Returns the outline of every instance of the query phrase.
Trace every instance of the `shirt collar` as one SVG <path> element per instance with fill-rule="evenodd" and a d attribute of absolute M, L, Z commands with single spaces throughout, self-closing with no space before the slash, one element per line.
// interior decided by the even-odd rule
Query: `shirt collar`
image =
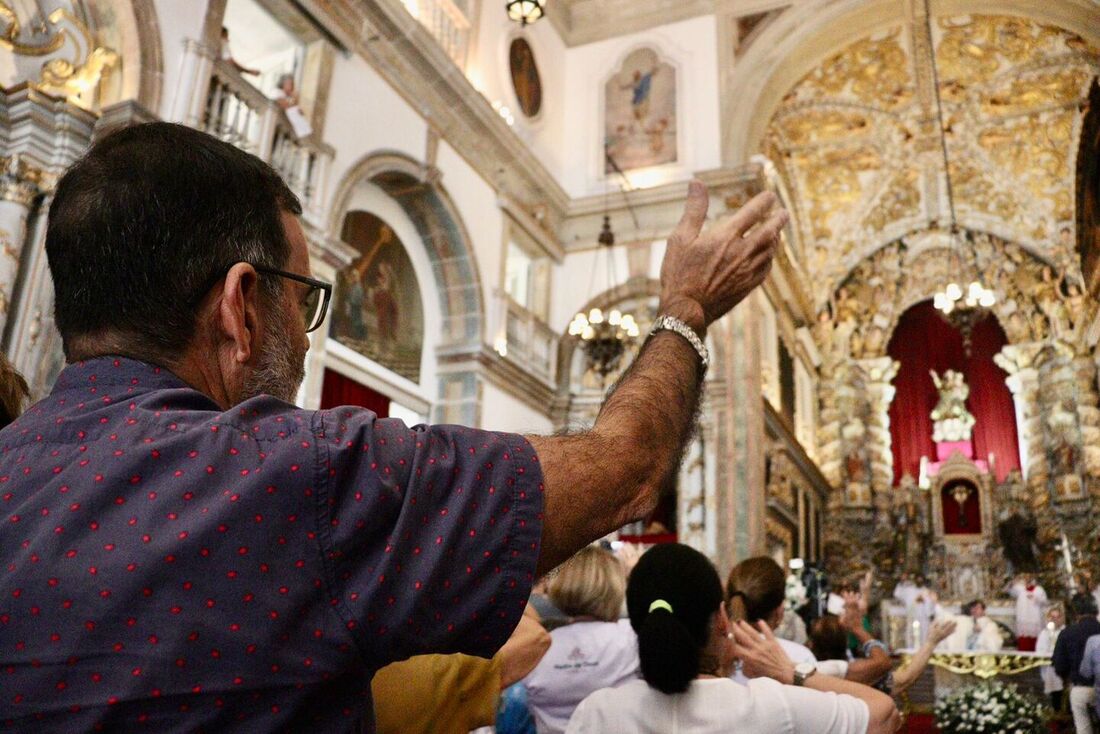
<path fill-rule="evenodd" d="M 63 369 L 56 382 L 51 394 L 92 386 L 123 386 L 139 388 L 143 391 L 149 390 L 191 388 L 188 384 L 166 368 L 153 364 L 122 356 L 107 355 L 70 364 Z"/>

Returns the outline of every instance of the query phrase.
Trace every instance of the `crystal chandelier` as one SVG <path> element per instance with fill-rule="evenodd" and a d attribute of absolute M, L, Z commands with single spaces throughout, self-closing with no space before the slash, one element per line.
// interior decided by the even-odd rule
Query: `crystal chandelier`
<path fill-rule="evenodd" d="M 577 312 L 569 326 L 568 333 L 579 340 L 589 369 L 593 370 L 603 379 L 618 369 L 628 344 L 640 335 L 640 330 L 633 315 L 614 308 L 605 313 L 601 308 L 594 306 L 586 312 Z M 609 282 L 608 292 L 615 287 L 613 248 L 615 240 L 610 225 L 610 217 L 605 213 L 598 241 L 605 255 Z"/>
<path fill-rule="evenodd" d="M 929 38 L 928 48 L 931 66 L 941 151 L 946 185 L 946 192 L 950 218 L 951 273 L 960 273 L 963 269 L 961 252 L 966 253 L 969 269 L 974 272 L 974 279 L 965 290 L 957 281 L 951 280 L 934 295 L 933 304 L 947 322 L 961 333 L 965 352 L 969 356 L 973 329 L 976 325 L 985 319 L 997 300 L 995 292 L 984 285 L 973 259 L 969 233 L 964 237 L 959 236 L 950 170 L 949 155 L 935 52 L 931 42 L 932 35 L 931 16 L 928 0 L 925 0 L 925 17 Z"/>

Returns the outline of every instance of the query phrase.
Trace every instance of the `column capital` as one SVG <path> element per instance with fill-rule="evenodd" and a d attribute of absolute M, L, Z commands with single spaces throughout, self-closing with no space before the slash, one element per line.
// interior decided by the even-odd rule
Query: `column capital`
<path fill-rule="evenodd" d="M 25 157 L 18 153 L 0 159 L 0 200 L 13 202 L 26 207 L 30 206 L 34 199 L 44 188 L 48 188 L 48 175 L 41 169 L 29 163 Z"/>

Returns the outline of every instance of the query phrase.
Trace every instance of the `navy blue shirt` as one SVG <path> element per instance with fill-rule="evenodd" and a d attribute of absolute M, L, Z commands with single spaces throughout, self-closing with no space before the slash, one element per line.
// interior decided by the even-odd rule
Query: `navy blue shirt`
<path fill-rule="evenodd" d="M 1100 620 L 1095 616 L 1091 616 L 1081 619 L 1065 628 L 1059 635 L 1052 656 L 1052 664 L 1057 674 L 1064 679 L 1068 679 L 1073 686 L 1092 686 L 1094 682 L 1092 678 L 1081 675 L 1080 669 L 1088 638 L 1094 635 L 1100 634 Z"/>
<path fill-rule="evenodd" d="M 308 412 L 263 395 L 226 411 L 164 369 L 123 358 L 102 358 L 67 367 L 51 394 L 0 434 L 0 729 L 28 731 L 345 731 L 371 727 L 370 684 L 373 671 L 392 661 L 430 651 L 492 655 L 518 623 L 533 580 L 541 533 L 542 475 L 534 451 L 522 437 L 452 427 L 409 427 L 356 407 Z"/>

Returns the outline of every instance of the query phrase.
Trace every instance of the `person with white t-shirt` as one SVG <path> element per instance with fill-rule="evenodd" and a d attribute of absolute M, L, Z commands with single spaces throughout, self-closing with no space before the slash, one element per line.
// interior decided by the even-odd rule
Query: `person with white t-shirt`
<path fill-rule="evenodd" d="M 540 734 L 555 734 L 563 732 L 576 706 L 591 693 L 602 688 L 617 686 L 637 678 L 639 665 L 636 636 L 628 621 L 618 619 L 622 607 L 626 583 L 624 570 L 620 562 L 612 553 L 596 546 L 589 546 L 563 565 L 548 585 L 547 594 L 555 606 L 571 617 L 571 623 L 551 631 L 551 647 L 534 669 L 522 682 L 526 689 L 528 706 Z"/>
<path fill-rule="evenodd" d="M 686 545 L 660 544 L 646 553 L 632 572 L 627 589 L 627 607 L 631 625 L 637 633 L 642 679 L 593 693 L 578 706 L 569 723 L 566 734 L 683 734 L 709 732 L 736 732 L 740 734 L 892 734 L 901 722 L 891 698 L 866 686 L 816 673 L 812 663 L 793 664 L 779 645 L 769 626 L 761 621 L 755 628 L 743 620 L 732 624 L 724 612 L 722 586 L 714 567 L 704 555 Z M 751 679 L 745 686 L 734 683 L 727 675 L 736 658 Z"/>
<path fill-rule="evenodd" d="M 727 611 L 732 619 L 746 621 L 753 624 L 763 620 L 773 631 L 779 627 L 783 620 L 786 591 L 786 580 L 780 567 L 771 557 L 760 556 L 747 559 L 734 567 L 729 574 L 726 591 Z M 816 657 L 807 646 L 786 639 L 776 638 L 779 645 L 793 663 L 817 663 Z M 737 666 L 732 676 L 733 680 L 746 685 L 749 680 Z"/>

